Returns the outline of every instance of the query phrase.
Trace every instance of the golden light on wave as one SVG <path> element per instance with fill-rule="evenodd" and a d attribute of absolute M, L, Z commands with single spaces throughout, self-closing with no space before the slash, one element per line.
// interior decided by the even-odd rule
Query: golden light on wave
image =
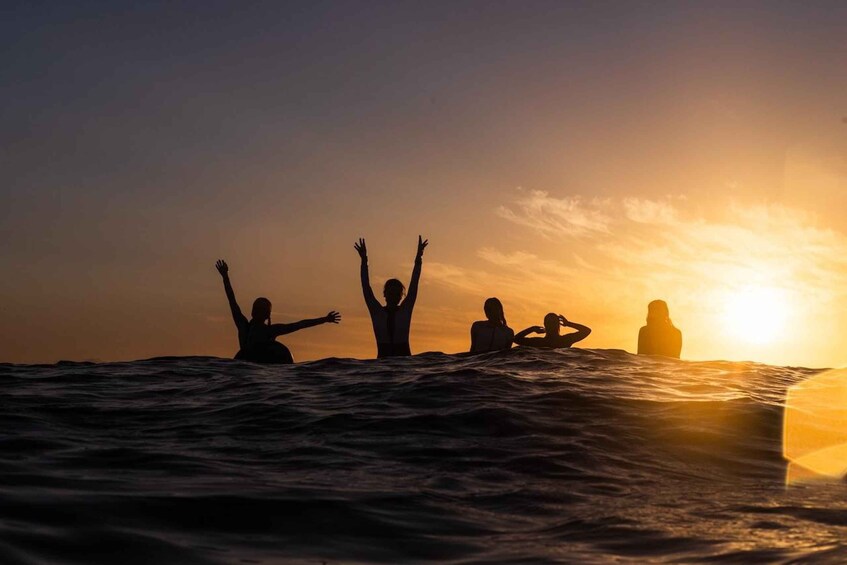
<path fill-rule="evenodd" d="M 783 455 L 790 463 L 787 470 L 786 480 L 788 484 L 821 478 L 842 479 L 847 472 L 847 369 L 825 371 L 789 388 L 786 399 L 783 432 Z"/>
<path fill-rule="evenodd" d="M 788 294 L 783 290 L 772 287 L 747 286 L 728 294 L 724 300 L 723 319 L 729 332 L 739 340 L 749 343 L 762 345 L 772 342 L 785 332 L 790 306 Z"/>

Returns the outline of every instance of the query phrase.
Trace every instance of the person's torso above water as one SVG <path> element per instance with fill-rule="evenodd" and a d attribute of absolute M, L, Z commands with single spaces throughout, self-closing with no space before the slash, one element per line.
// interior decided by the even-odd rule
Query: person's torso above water
<path fill-rule="evenodd" d="M 477 321 L 472 325 L 471 332 L 471 351 L 476 353 L 506 349 L 511 347 L 514 336 L 513 330 L 507 326 L 500 324 L 496 324 L 489 321 Z"/>
<path fill-rule="evenodd" d="M 667 324 L 649 324 L 642 327 L 639 333 L 639 343 L 638 354 L 657 355 L 669 357 L 679 358 L 681 350 L 682 341 L 681 331 L 673 325 Z"/>
<path fill-rule="evenodd" d="M 369 308 L 375 337 L 378 344 L 408 344 L 412 317 L 413 305 L 405 301 L 396 307 L 378 306 Z"/>
<path fill-rule="evenodd" d="M 243 350 L 266 346 L 275 340 L 275 336 L 272 332 L 270 326 L 262 322 L 250 321 L 246 321 L 239 325 L 238 331 L 239 345 Z"/>

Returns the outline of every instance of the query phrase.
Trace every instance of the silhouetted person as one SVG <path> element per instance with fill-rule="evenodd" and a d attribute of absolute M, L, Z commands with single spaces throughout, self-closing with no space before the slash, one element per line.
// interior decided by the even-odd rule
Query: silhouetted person
<path fill-rule="evenodd" d="M 471 353 L 480 353 L 511 348 L 514 337 L 514 331 L 507 325 L 502 304 L 497 298 L 488 298 L 484 304 L 484 310 L 487 320 L 473 322 L 471 329 Z"/>
<path fill-rule="evenodd" d="M 378 358 L 411 355 L 409 340 L 411 318 L 417 295 L 422 266 L 422 257 L 428 241 L 419 237 L 416 257 L 408 292 L 404 300 L 405 287 L 398 279 L 390 279 L 385 283 L 383 293 L 387 305 L 382 306 L 376 298 L 370 285 L 368 268 L 366 242 L 360 238 L 354 246 L 361 258 L 360 272 L 363 295 L 370 314 L 378 350 Z"/>
<path fill-rule="evenodd" d="M 244 360 L 259 363 L 293 363 L 293 359 L 287 347 L 275 340 L 277 336 L 288 334 L 303 329 L 326 323 L 339 323 L 340 313 L 332 311 L 324 317 L 304 320 L 289 324 L 271 324 L 271 302 L 266 298 L 261 297 L 254 300 L 250 321 L 243 315 L 235 297 L 228 274 L 228 266 L 224 260 L 218 260 L 215 266 L 221 275 L 234 322 L 238 332 L 239 350 L 234 359 Z"/>
<path fill-rule="evenodd" d="M 674 326 L 669 316 L 669 308 L 664 300 L 654 300 L 648 304 L 647 324 L 640 329 L 638 340 L 638 354 L 653 355 L 659 355 L 668 357 L 679 358 L 681 353 L 682 339 L 681 331 Z"/>
<path fill-rule="evenodd" d="M 544 327 L 538 326 L 532 326 L 518 333 L 514 338 L 514 342 L 522 346 L 553 349 L 558 348 L 567 348 L 584 339 L 591 333 L 591 329 L 586 326 L 568 321 L 564 316 L 549 312 L 544 319 Z M 576 332 L 563 335 L 558 334 L 560 326 L 574 328 Z M 544 337 L 525 337 L 531 333 L 545 334 Z"/>

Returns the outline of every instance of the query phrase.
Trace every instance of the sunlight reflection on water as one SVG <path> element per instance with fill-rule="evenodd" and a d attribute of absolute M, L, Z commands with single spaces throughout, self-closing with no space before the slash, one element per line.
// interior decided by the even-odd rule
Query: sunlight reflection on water
<path fill-rule="evenodd" d="M 841 479 L 847 471 L 847 377 L 847 369 L 837 369 L 821 373 L 789 388 L 787 393 L 784 419 L 783 448 L 785 458 L 789 461 L 785 482 L 790 485 L 805 481 L 825 479 Z"/>

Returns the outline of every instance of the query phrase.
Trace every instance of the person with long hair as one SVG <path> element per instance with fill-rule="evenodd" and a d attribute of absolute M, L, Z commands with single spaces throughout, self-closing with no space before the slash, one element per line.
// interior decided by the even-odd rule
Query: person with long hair
<path fill-rule="evenodd" d="M 326 323 L 338 324 L 340 320 L 340 314 L 333 310 L 323 317 L 303 320 L 289 324 L 271 324 L 271 314 L 272 304 L 267 298 L 259 297 L 253 303 L 250 321 L 243 315 L 236 299 L 229 277 L 229 269 L 226 261 L 218 260 L 215 265 L 223 280 L 224 287 L 238 335 L 239 350 L 235 356 L 236 359 L 260 363 L 273 363 L 278 364 L 293 363 L 292 355 L 287 347 L 276 341 L 276 337 Z"/>
<path fill-rule="evenodd" d="M 368 259 L 365 240 L 361 238 L 353 245 L 361 258 L 360 273 L 363 296 L 370 315 L 377 344 L 377 358 L 411 355 L 409 338 L 412 315 L 417 296 L 422 267 L 422 257 L 428 241 L 419 236 L 416 256 L 408 291 L 398 279 L 390 279 L 384 284 L 383 293 L 386 303 L 384 307 L 376 298 L 369 282 Z"/>
<path fill-rule="evenodd" d="M 647 324 L 640 328 L 638 339 L 638 354 L 651 355 L 657 355 L 675 358 L 680 358 L 682 343 L 682 335 L 680 330 L 674 326 L 669 316 L 668 304 L 663 300 L 653 300 L 648 305 Z"/>
<path fill-rule="evenodd" d="M 471 353 L 479 353 L 507 349 L 511 348 L 514 337 L 514 332 L 507 324 L 502 303 L 495 297 L 487 299 L 484 304 L 484 312 L 487 319 L 473 323 L 471 329 Z"/>
<path fill-rule="evenodd" d="M 515 336 L 514 342 L 522 346 L 550 349 L 567 348 L 584 339 L 591 333 L 591 329 L 584 325 L 569 321 L 562 315 L 554 313 L 548 313 L 544 319 L 544 326 L 534 326 L 524 329 Z M 560 333 L 560 327 L 569 327 L 578 331 L 562 335 Z M 526 337 L 532 333 L 544 334 L 543 337 Z"/>

